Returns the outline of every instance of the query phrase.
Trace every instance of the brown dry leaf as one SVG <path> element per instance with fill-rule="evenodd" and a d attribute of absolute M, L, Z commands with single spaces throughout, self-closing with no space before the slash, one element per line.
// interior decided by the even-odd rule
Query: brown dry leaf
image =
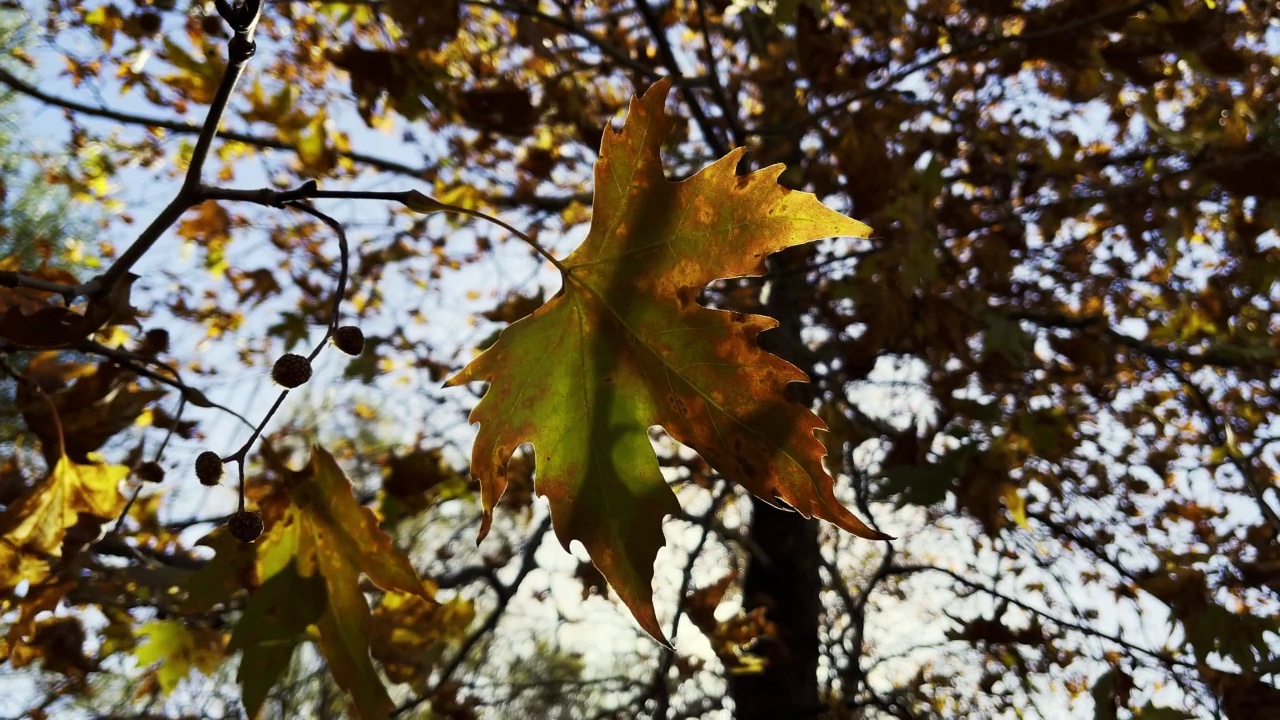
<path fill-rule="evenodd" d="M 714 635 L 718 624 L 714 616 L 715 611 L 721 602 L 729 586 L 738 579 L 739 575 L 737 568 L 733 568 L 716 582 L 708 586 L 691 592 L 686 598 L 685 609 L 691 621 L 710 638 Z"/>
<path fill-rule="evenodd" d="M 63 306 L 55 294 L 23 288 L 0 288 L 0 338 L 25 349 L 43 349 L 68 347 L 108 325 L 135 322 L 136 313 L 129 300 L 132 286 L 138 276 L 131 274 L 124 276 L 107 294 L 92 298 L 82 314 Z M 31 272 L 33 276 L 67 284 L 75 284 L 75 278 L 64 272 L 47 268 Z"/>
<path fill-rule="evenodd" d="M 52 464 L 61 452 L 75 462 L 87 462 L 88 454 L 99 449 L 112 437 L 132 425 L 147 407 L 167 393 L 164 389 L 139 387 L 131 383 L 132 375 L 113 362 L 102 362 L 89 372 L 72 362 L 62 377 L 82 372 L 69 387 L 51 392 L 45 397 L 25 385 L 19 385 L 16 396 L 17 405 L 30 429 L 40 439 L 45 456 Z"/>

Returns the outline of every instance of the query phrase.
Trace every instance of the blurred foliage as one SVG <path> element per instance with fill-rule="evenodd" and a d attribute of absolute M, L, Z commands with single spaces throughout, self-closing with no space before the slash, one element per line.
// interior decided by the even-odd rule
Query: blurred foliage
<path fill-rule="evenodd" d="M 767 334 L 813 381 L 796 392 L 820 414 L 838 497 L 897 540 L 890 549 L 824 531 L 815 549 L 762 547 L 752 541 L 750 504 L 696 456 L 655 434 L 664 475 L 689 511 L 670 521 L 672 551 L 657 562 L 657 617 L 678 645 L 675 654 L 646 643 L 603 602 L 599 577 L 548 547 L 531 457 L 517 453 L 486 544 L 469 545 L 482 513 L 458 444 L 468 402 L 438 386 L 502 325 L 534 310 L 514 301 L 558 290 L 526 248 L 490 225 L 375 203 L 331 201 L 353 241 L 343 311 L 364 329 L 368 349 L 347 364 L 319 356 L 310 418 L 271 430 L 244 475 L 248 505 L 262 510 L 269 538 L 284 536 L 289 483 L 318 432 L 353 485 L 351 497 L 434 599 L 388 592 L 344 565 L 347 600 L 367 622 L 334 658 L 320 611 L 299 602 L 292 624 L 270 625 L 291 589 L 308 583 L 303 553 L 264 577 L 259 556 L 212 529 L 234 509 L 228 496 L 192 483 L 189 461 L 205 447 L 227 453 L 250 432 L 207 401 L 258 411 L 271 360 L 330 324 L 337 253 L 330 228 L 301 213 L 212 199 L 186 214 L 156 250 L 131 297 L 52 314 L 144 366 L 171 365 L 199 397 L 102 357 L 5 352 L 32 395 L 17 413 L 47 465 L 0 457 L 5 557 L 21 557 L 23 579 L 0 595 L 5 669 L 28 690 L 0 700 L 0 715 L 41 717 L 90 707 L 95 715 L 240 716 L 236 663 L 210 660 L 254 647 L 241 618 L 280 632 L 278 680 L 258 693 L 269 716 L 343 714 L 377 674 L 400 716 L 751 714 L 727 688 L 767 673 L 792 632 L 744 592 L 753 559 L 821 565 L 814 703 L 829 717 L 995 717 L 1095 706 L 1097 717 L 1263 717 L 1276 703 L 1280 553 L 1276 401 L 1280 370 L 1280 105 L 1280 10 L 1274 3 L 1137 0 L 843 2 L 382 0 L 375 2 L 266 4 L 255 55 L 231 104 L 205 180 L 220 186 L 294 188 L 310 178 L 326 190 L 414 189 L 468 209 L 499 214 L 563 258 L 590 220 L 591 176 L 603 134 L 635 93 L 671 76 L 676 129 L 663 146 L 667 177 L 681 180 L 737 147 L 747 148 L 740 173 L 785 163 L 780 180 L 871 226 L 872 238 L 829 241 L 784 252 L 765 280 L 716 280 L 699 297 L 706 307 L 776 314 L 783 328 Z M 227 28 L 206 2 L 55 0 L 29 16 L 30 49 L 8 49 L 0 80 L 53 144 L 27 154 L 44 187 L 105 218 L 96 244 L 14 257 L 31 277 L 87 279 L 131 237 L 180 181 L 226 60 Z M 120 492 L 114 478 L 154 457 L 170 472 L 165 484 L 146 488 L 115 533 L 94 505 L 64 495 L 47 533 L 15 534 L 35 494 L 65 483 L 65 467 L 100 467 L 98 493 Z M 56 304 L 56 294 L 3 288 L 1 314 Z"/>

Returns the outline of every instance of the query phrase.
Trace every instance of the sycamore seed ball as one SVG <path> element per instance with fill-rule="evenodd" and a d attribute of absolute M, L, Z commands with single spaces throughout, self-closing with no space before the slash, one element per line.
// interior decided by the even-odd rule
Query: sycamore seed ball
<path fill-rule="evenodd" d="M 311 376 L 312 370 L 310 362 L 306 357 L 292 353 L 287 353 L 277 360 L 272 371 L 272 379 L 284 388 L 295 388 L 307 382 Z"/>
<path fill-rule="evenodd" d="M 349 325 L 339 327 L 334 331 L 333 340 L 336 347 L 345 354 L 356 356 L 362 353 L 365 344 L 365 340 L 362 332 L 359 327 Z"/>
<path fill-rule="evenodd" d="M 228 518 L 227 525 L 230 534 L 238 540 L 244 543 L 252 543 L 261 536 L 264 526 L 261 516 L 257 512 L 241 510 Z"/>
<path fill-rule="evenodd" d="M 211 451 L 204 451 L 198 455 L 195 465 L 197 477 L 204 486 L 211 486 L 218 484 L 223 474 L 223 463 L 218 454 Z"/>
<path fill-rule="evenodd" d="M 157 463 L 153 461 L 147 461 L 138 466 L 134 471 L 135 475 L 142 481 L 152 483 L 159 483 L 163 482 L 165 475 L 164 469 Z"/>

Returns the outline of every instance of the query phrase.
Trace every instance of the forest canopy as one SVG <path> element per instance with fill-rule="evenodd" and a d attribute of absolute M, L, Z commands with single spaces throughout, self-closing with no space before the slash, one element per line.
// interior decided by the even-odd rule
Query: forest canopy
<path fill-rule="evenodd" d="M 443 0 L 55 0 L 0 9 L 0 717 L 900 717 L 1260 718 L 1280 705 L 1280 425 L 1280 5 L 1272 1 L 1138 0 L 844 2 L 839 0 Z"/>

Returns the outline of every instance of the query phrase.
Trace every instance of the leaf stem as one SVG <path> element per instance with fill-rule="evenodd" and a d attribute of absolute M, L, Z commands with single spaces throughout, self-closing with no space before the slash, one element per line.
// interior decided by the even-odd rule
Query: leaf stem
<path fill-rule="evenodd" d="M 174 378 L 169 378 L 150 369 L 131 353 L 117 348 L 112 348 L 90 340 L 85 340 L 75 345 L 74 349 L 90 354 L 102 356 L 140 376 L 145 377 L 155 382 L 175 388 L 179 391 L 184 402 L 190 402 L 198 407 L 207 407 L 220 410 L 233 416 L 249 427 L 253 427 L 253 423 L 236 411 L 217 403 L 212 402 L 201 392 L 185 383 L 176 369 L 162 362 L 153 359 L 148 361 L 171 374 Z"/>
<path fill-rule="evenodd" d="M 312 181 L 297 188 L 283 191 L 271 188 L 243 189 L 203 187 L 201 191 L 201 197 L 207 199 L 250 202 L 272 207 L 283 207 L 293 205 L 304 199 L 334 199 L 379 200 L 400 203 L 412 210 L 422 213 L 444 212 L 475 217 L 503 228 L 530 246 L 533 250 L 567 276 L 568 268 L 559 260 L 527 234 L 498 218 L 481 211 L 441 202 L 416 190 L 392 191 L 319 190 Z"/>
<path fill-rule="evenodd" d="M 242 512 L 245 508 L 245 463 L 249 451 L 260 436 L 271 418 L 277 411 L 290 391 L 288 388 L 280 392 L 280 393 L 270 409 L 254 429 L 250 437 L 237 451 L 230 455 L 222 458 L 223 465 L 229 462 L 236 462 L 238 468 L 239 486 L 238 495 L 239 502 L 238 509 Z"/>
<path fill-rule="evenodd" d="M 325 346 L 338 324 L 349 271 L 349 247 L 344 228 L 336 219 L 297 199 L 289 199 L 284 201 L 267 202 L 268 205 L 289 207 L 313 216 L 335 231 L 338 237 L 340 252 L 340 264 L 338 282 L 332 302 L 332 316 L 323 337 L 317 342 L 307 357 L 308 361 L 314 360 Z M 239 475 L 238 510 L 245 511 L 245 463 L 249 451 L 280 407 L 291 388 L 285 388 L 261 421 L 255 426 L 249 439 L 233 454 L 222 458 L 223 463 L 236 462 Z M 315 189 L 315 182 L 307 182 L 295 193 Z"/>
<path fill-rule="evenodd" d="M 473 210 L 441 203 L 444 211 L 475 217 L 499 226 L 511 233 L 526 243 L 538 254 L 549 262 L 567 277 L 570 270 L 558 259 L 528 235 L 500 219 L 477 210 Z"/>
<path fill-rule="evenodd" d="M 349 246 L 343 226 L 332 217 L 301 201 L 289 201 L 286 206 L 297 209 L 318 219 L 332 229 L 336 234 L 339 242 L 340 258 L 339 273 L 337 287 L 332 302 L 332 314 L 326 334 L 321 344 L 314 349 L 308 359 L 314 359 L 323 345 L 323 341 L 328 339 L 339 324 L 341 304 L 344 298 L 349 271 Z"/>

